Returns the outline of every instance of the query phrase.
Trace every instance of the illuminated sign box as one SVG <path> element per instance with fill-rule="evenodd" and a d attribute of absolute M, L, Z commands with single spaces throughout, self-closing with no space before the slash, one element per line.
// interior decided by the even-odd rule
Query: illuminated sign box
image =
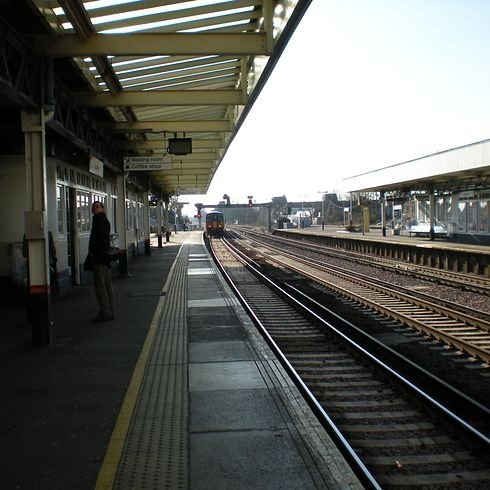
<path fill-rule="evenodd" d="M 168 153 L 176 155 L 184 155 L 192 153 L 192 138 L 170 138 L 168 141 Z"/>

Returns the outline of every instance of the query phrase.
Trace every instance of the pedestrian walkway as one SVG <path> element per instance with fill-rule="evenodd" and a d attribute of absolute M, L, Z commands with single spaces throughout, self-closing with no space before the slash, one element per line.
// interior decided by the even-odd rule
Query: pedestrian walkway
<path fill-rule="evenodd" d="M 27 326 L 24 310 L 19 308 L 0 311 L 0 416 L 1 424 L 0 467 L 1 489 L 72 490 L 85 490 L 94 488 L 98 472 L 118 413 L 167 277 L 182 242 L 188 234 L 179 233 L 160 249 L 152 247 L 150 256 L 138 256 L 128 264 L 130 277 L 119 277 L 115 270 L 113 282 L 116 308 L 116 321 L 92 324 L 90 320 L 98 313 L 92 285 L 74 287 L 65 297 L 52 300 L 52 316 L 54 323 L 52 345 L 47 347 L 32 346 L 30 330 Z"/>
<path fill-rule="evenodd" d="M 54 341 L 51 347 L 31 347 L 29 332 L 19 319 L 19 312 L 11 313 L 12 323 L 2 327 L 2 386 L 1 415 L 3 421 L 0 467 L 3 488 L 42 489 L 193 489 L 313 489 L 362 488 L 354 476 L 222 279 L 217 273 L 202 241 L 202 232 L 180 232 L 161 248 L 152 247 L 150 256 L 136 257 L 129 265 L 130 277 L 115 277 L 116 318 L 114 322 L 90 324 L 95 308 L 95 297 L 91 286 L 75 288 L 66 298 L 53 301 Z"/>

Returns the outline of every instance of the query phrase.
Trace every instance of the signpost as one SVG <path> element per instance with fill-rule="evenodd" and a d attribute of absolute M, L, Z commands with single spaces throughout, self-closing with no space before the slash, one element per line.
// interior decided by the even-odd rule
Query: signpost
<path fill-rule="evenodd" d="M 162 157 L 145 157 L 142 156 L 138 157 L 124 157 L 123 161 L 124 163 L 124 171 L 138 171 L 161 170 L 172 170 L 172 158 L 168 156 Z"/>

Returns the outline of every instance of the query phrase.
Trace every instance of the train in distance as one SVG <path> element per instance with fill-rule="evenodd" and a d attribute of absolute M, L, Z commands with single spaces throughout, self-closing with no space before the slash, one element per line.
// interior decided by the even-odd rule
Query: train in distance
<path fill-rule="evenodd" d="M 223 236 L 224 230 L 225 229 L 224 222 L 224 216 L 222 212 L 218 211 L 213 211 L 206 214 L 206 232 L 208 236 Z"/>

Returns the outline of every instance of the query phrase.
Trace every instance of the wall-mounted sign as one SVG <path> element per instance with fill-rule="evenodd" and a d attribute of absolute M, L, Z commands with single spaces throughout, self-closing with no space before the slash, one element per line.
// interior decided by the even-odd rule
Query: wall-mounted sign
<path fill-rule="evenodd" d="M 102 177 L 104 176 L 104 166 L 103 162 L 99 160 L 95 157 L 92 155 L 90 155 L 89 162 L 89 171 L 94 174 L 99 176 Z"/>
<path fill-rule="evenodd" d="M 123 161 L 124 163 L 124 170 L 127 171 L 168 170 L 172 169 L 172 161 L 171 157 L 166 156 L 162 157 L 142 157 L 124 157 Z"/>

